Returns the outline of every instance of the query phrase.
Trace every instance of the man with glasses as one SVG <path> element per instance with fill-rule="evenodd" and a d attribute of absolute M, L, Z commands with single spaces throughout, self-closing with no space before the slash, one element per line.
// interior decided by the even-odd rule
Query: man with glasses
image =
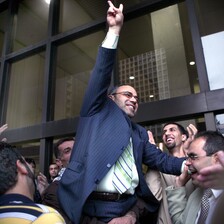
<path fill-rule="evenodd" d="M 0 224 L 21 223 L 28 223 L 39 224 L 43 223 L 52 224 L 65 224 L 65 222 L 61 215 L 55 210 L 50 207 L 35 203 L 33 200 L 35 189 L 35 177 L 32 168 L 25 160 L 16 148 L 4 142 L 0 142 L 0 162 L 1 160 L 0 169 Z"/>
<path fill-rule="evenodd" d="M 176 178 L 175 186 L 171 186 L 166 189 L 167 199 L 169 207 L 169 211 L 172 218 L 173 223 L 197 223 L 210 224 L 212 220 L 212 216 L 216 209 L 216 204 L 218 203 L 220 196 L 223 192 L 223 188 L 209 189 L 211 188 L 203 188 L 203 187 L 198 179 L 201 170 L 207 167 L 209 167 L 220 163 L 218 155 L 219 151 L 224 151 L 224 137 L 220 133 L 213 131 L 206 131 L 197 134 L 192 142 L 189 147 L 187 153 L 188 158 L 185 164 L 186 165 L 185 170 L 180 176 Z M 186 190 L 184 187 L 187 182 L 191 178 L 193 184 L 198 187 L 193 191 L 187 201 L 186 197 Z M 206 205 L 206 210 L 205 212 L 204 205 Z M 204 200 L 205 196 L 208 197 Z"/>
<path fill-rule="evenodd" d="M 170 157 L 156 148 L 156 146 L 149 143 L 147 133 L 144 128 L 136 124 L 131 120 L 135 115 L 138 109 L 138 98 L 136 90 L 132 87 L 128 85 L 124 85 L 117 87 L 108 94 L 111 78 L 116 56 L 116 49 L 121 28 L 123 24 L 123 7 L 122 3 L 117 9 L 109 0 L 109 7 L 107 14 L 107 21 L 109 28 L 107 35 L 99 50 L 95 66 L 91 75 L 81 109 L 78 129 L 76 135 L 76 143 L 73 150 L 69 164 L 62 177 L 59 187 L 59 199 L 65 211 L 74 224 L 85 223 L 95 223 L 100 224 L 105 223 L 130 224 L 138 223 L 139 214 L 144 211 L 155 212 L 158 208 L 159 204 L 147 186 L 142 170 L 142 163 L 146 164 L 152 169 L 158 169 L 163 172 L 171 173 L 177 175 L 181 174 L 181 167 L 184 159 Z"/>

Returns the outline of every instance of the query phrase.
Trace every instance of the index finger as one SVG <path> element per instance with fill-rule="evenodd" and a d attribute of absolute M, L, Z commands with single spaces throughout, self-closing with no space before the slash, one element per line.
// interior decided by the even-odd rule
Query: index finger
<path fill-rule="evenodd" d="M 113 3 L 110 1 L 108 1 L 108 3 L 110 7 L 114 7 Z"/>
<path fill-rule="evenodd" d="M 112 7 L 113 9 L 117 9 L 110 0 L 109 2 L 108 0 L 109 7 Z M 123 4 L 120 4 L 118 10 L 121 10 L 119 11 L 123 12 Z"/>

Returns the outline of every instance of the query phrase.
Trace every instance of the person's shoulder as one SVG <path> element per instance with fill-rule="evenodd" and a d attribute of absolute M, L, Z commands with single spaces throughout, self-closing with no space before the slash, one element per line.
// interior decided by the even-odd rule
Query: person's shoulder
<path fill-rule="evenodd" d="M 58 211 L 51 207 L 45 205 L 39 204 L 38 205 L 42 210 L 42 215 L 41 215 L 32 223 L 35 224 L 40 224 L 44 223 L 51 224 L 65 224 L 65 221 Z"/>

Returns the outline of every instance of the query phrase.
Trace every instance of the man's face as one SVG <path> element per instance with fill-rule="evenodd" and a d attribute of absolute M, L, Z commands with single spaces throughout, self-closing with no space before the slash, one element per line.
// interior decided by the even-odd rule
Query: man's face
<path fill-rule="evenodd" d="M 55 178 L 58 174 L 59 169 L 57 165 L 55 164 L 51 164 L 49 167 L 49 173 L 52 178 Z"/>
<path fill-rule="evenodd" d="M 186 135 L 183 135 L 180 131 L 177 125 L 175 124 L 170 124 L 166 126 L 165 126 L 163 130 L 163 134 L 162 139 L 163 137 L 163 141 L 167 149 L 170 150 L 176 147 L 180 147 L 182 144 L 186 139 Z"/>
<path fill-rule="evenodd" d="M 210 166 L 215 163 L 215 160 L 213 156 L 206 156 L 206 151 L 203 150 L 203 147 L 205 143 L 206 142 L 204 138 L 200 137 L 196 139 L 191 143 L 187 153 L 189 158 L 188 159 L 186 162 L 186 166 L 187 165 L 189 170 L 191 171 L 192 175 L 191 174 L 192 181 L 195 185 L 199 186 L 199 184 L 196 179 L 199 174 L 199 171 L 203 168 Z"/>
<path fill-rule="evenodd" d="M 137 112 L 138 107 L 138 103 L 137 94 L 134 88 L 130 86 L 126 85 L 118 87 L 117 92 L 112 95 L 110 95 L 110 98 L 130 117 L 134 117 Z"/>
<path fill-rule="evenodd" d="M 68 164 L 70 159 L 71 153 L 73 148 L 74 142 L 73 140 L 69 140 L 71 141 L 66 141 L 61 144 L 61 146 L 60 144 L 58 148 L 60 152 L 60 160 L 63 165 L 63 167 L 67 167 Z"/>

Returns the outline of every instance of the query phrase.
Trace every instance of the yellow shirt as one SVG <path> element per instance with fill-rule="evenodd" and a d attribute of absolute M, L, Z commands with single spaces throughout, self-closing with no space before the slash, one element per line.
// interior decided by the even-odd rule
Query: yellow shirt
<path fill-rule="evenodd" d="M 6 195 L 2 195 L 0 198 L 0 223 L 3 224 L 42 224 L 44 223 L 49 224 L 65 224 L 65 222 L 61 215 L 54 209 L 48 206 L 43 205 L 41 204 L 37 204 L 32 201 L 28 198 L 22 195 L 16 194 L 10 194 Z"/>

